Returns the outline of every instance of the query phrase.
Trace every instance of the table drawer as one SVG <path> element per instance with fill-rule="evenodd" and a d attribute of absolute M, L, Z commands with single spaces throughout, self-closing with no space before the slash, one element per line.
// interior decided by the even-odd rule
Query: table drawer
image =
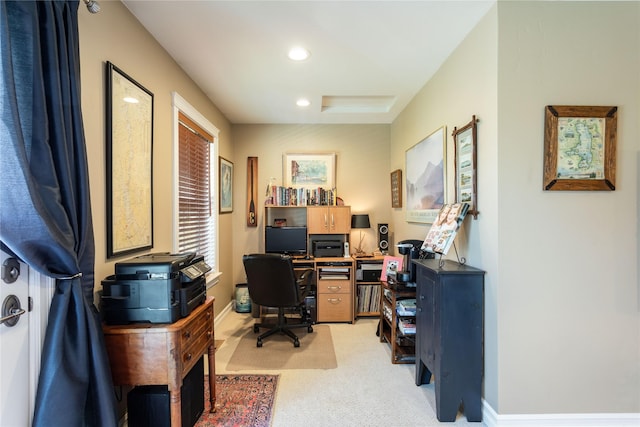
<path fill-rule="evenodd" d="M 200 355 L 204 353 L 209 344 L 213 342 L 212 322 L 213 312 L 212 306 L 201 313 L 186 324 L 180 335 L 180 355 L 183 367 L 183 374 L 186 374 L 197 361 Z"/>
<path fill-rule="evenodd" d="M 189 321 L 185 326 L 181 332 L 180 339 L 180 344 L 182 349 L 186 349 L 190 347 L 192 342 L 194 342 L 203 331 L 212 329 L 213 316 L 213 312 L 212 308 L 208 308 L 197 316 Z"/>
<path fill-rule="evenodd" d="M 210 329 L 196 336 L 189 347 L 183 350 L 182 355 L 182 360 L 184 368 L 185 375 L 197 361 L 211 343 L 212 339 L 212 333 Z"/>
<path fill-rule="evenodd" d="M 336 294 L 347 294 L 351 293 L 351 282 L 348 280 L 317 280 L 317 292 L 321 294 L 323 293 Z"/>
<path fill-rule="evenodd" d="M 352 320 L 352 303 L 350 294 L 318 294 L 317 298 L 318 322 L 346 321 L 351 322 Z"/>

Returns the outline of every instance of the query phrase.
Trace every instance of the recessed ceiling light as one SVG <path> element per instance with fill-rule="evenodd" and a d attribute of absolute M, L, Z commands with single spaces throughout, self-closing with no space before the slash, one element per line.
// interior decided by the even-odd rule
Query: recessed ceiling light
<path fill-rule="evenodd" d="M 298 61 L 303 61 L 307 59 L 310 55 L 309 51 L 302 47 L 293 47 L 293 48 L 289 50 L 288 56 L 291 60 Z"/>
<path fill-rule="evenodd" d="M 307 107 L 311 104 L 309 100 L 305 98 L 300 98 L 302 99 L 298 99 L 296 103 L 299 107 Z"/>

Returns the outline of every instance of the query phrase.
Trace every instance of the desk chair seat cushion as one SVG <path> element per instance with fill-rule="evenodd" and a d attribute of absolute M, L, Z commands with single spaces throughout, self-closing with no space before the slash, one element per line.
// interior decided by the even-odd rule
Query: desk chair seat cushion
<path fill-rule="evenodd" d="M 313 270 L 309 269 L 301 277 L 296 278 L 291 257 L 277 254 L 251 254 L 243 256 L 243 262 L 245 269 L 249 294 L 253 303 L 261 306 L 278 308 L 278 319 L 276 324 L 258 323 L 254 324 L 254 331 L 258 332 L 259 328 L 269 328 L 271 329 L 257 338 L 257 346 L 261 348 L 263 339 L 277 332 L 284 333 L 293 339 L 295 348 L 299 346 L 299 338 L 289 329 L 301 327 L 307 327 L 309 333 L 313 331 L 310 313 L 305 304 L 305 299 L 310 290 Z M 300 316 L 300 321 L 292 324 L 289 318 L 285 316 L 285 310 L 292 309 Z"/>

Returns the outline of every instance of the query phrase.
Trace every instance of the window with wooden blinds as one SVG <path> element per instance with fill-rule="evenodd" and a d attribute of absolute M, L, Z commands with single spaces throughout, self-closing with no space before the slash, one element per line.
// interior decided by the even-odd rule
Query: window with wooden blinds
<path fill-rule="evenodd" d="M 215 255 L 214 232 L 215 211 L 212 206 L 214 185 L 212 173 L 211 148 L 214 138 L 182 113 L 179 113 L 179 136 L 178 199 L 178 244 L 180 253 L 187 252 L 194 252 L 205 257 L 207 264 L 214 266 Z"/>

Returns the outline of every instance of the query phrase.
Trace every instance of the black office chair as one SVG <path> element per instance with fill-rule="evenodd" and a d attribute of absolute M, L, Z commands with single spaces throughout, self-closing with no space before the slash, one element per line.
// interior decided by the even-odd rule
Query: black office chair
<path fill-rule="evenodd" d="M 311 316 L 304 300 L 311 290 L 313 269 L 305 270 L 302 275 L 296 278 L 291 257 L 277 254 L 250 254 L 243 256 L 243 262 L 246 274 L 249 293 L 252 303 L 266 307 L 273 307 L 278 309 L 277 324 L 256 322 L 253 328 L 255 333 L 258 333 L 260 328 L 271 328 L 257 338 L 257 347 L 262 347 L 263 339 L 277 332 L 285 334 L 293 339 L 294 347 L 300 347 L 299 338 L 290 330 L 294 328 L 306 327 L 309 333 L 313 332 Z M 300 318 L 298 322 L 289 323 L 290 320 L 298 320 L 284 314 L 293 314 Z"/>

